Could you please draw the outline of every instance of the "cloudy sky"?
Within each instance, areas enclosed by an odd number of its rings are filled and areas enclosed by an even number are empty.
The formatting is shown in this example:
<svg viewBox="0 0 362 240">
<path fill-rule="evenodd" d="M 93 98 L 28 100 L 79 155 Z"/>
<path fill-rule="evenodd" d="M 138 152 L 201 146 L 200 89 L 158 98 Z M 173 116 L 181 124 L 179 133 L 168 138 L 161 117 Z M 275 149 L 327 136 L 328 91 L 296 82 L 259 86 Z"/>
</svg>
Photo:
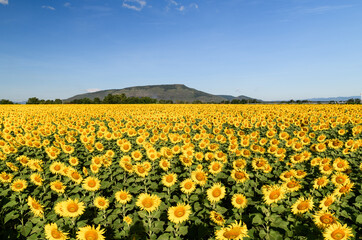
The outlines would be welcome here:
<svg viewBox="0 0 362 240">
<path fill-rule="evenodd" d="M 65 98 L 84 92 L 144 85 L 180 83 L 213 94 L 244 95 L 265 100 L 280 100 L 359 95 L 362 90 L 362 0 L 84 0 L 0 0 L 0 99 L 19 101 L 34 97 L 46 99 Z"/>
</svg>

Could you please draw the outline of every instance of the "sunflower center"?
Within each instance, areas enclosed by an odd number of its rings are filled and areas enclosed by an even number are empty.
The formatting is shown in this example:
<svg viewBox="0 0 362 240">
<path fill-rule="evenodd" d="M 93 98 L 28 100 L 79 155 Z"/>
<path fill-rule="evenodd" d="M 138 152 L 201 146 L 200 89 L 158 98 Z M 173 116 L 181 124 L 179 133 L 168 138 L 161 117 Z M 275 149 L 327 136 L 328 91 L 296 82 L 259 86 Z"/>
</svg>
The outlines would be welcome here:
<svg viewBox="0 0 362 240">
<path fill-rule="evenodd" d="M 32 205 L 33 208 L 37 210 L 40 209 L 40 204 L 39 204 L 35 202 L 33 202 Z"/>
<path fill-rule="evenodd" d="M 226 232 L 222 235 L 226 238 L 229 239 L 236 239 L 242 232 L 240 227 L 233 227 L 233 228 L 227 231 L 224 231 Z"/>
<path fill-rule="evenodd" d="M 77 212 L 79 207 L 78 206 L 76 203 L 71 203 L 67 206 L 67 210 L 72 213 Z"/>
<path fill-rule="evenodd" d="M 239 179 L 243 179 L 245 176 L 246 175 L 242 172 L 236 172 L 235 174 L 235 178 Z"/>
<path fill-rule="evenodd" d="M 272 200 L 277 199 L 280 195 L 281 194 L 279 190 L 275 190 L 271 192 L 269 196 L 270 199 Z"/>
<path fill-rule="evenodd" d="M 62 168 L 58 165 L 56 165 L 54 168 L 54 170 L 58 171 Z"/>
<path fill-rule="evenodd" d="M 288 188 L 293 188 L 297 186 L 298 185 L 294 182 L 289 182 L 287 185 Z"/>
<path fill-rule="evenodd" d="M 89 230 L 84 234 L 85 240 L 97 240 L 98 238 L 98 233 L 94 230 Z"/>
<path fill-rule="evenodd" d="M 220 170 L 218 169 L 220 168 L 219 164 L 214 164 L 212 168 L 214 171 Z"/>
<path fill-rule="evenodd" d="M 264 162 L 260 161 L 259 160 L 256 164 L 257 167 L 261 167 L 264 166 Z"/>
<path fill-rule="evenodd" d="M 99 200 L 98 203 L 98 205 L 103 206 L 105 205 L 105 201 L 103 200 Z"/>
<path fill-rule="evenodd" d="M 288 174 L 287 172 L 284 176 L 287 178 L 289 178 L 293 175 L 292 174 L 288 172 Z"/>
<path fill-rule="evenodd" d="M 191 189 L 192 187 L 192 183 L 191 182 L 187 182 L 184 186 L 185 189 Z"/>
<path fill-rule="evenodd" d="M 166 178 L 166 182 L 170 183 L 173 182 L 173 176 L 169 175 L 171 176 L 167 176 Z"/>
<path fill-rule="evenodd" d="M 51 236 L 56 239 L 60 239 L 61 237 L 61 233 L 56 229 L 52 229 L 51 232 Z"/>
<path fill-rule="evenodd" d="M 236 199 L 236 203 L 238 204 L 242 204 L 243 203 L 243 199 L 239 197 L 237 198 Z"/>
<path fill-rule="evenodd" d="M 153 200 L 150 198 L 146 198 L 142 201 L 142 205 L 146 208 L 151 208 L 153 205 Z"/>
<path fill-rule="evenodd" d="M 323 179 L 319 179 L 317 182 L 318 185 L 323 185 L 325 182 L 325 180 Z"/>
<path fill-rule="evenodd" d="M 21 183 L 16 183 L 15 186 L 16 189 L 21 189 L 23 186 L 23 184 Z"/>
<path fill-rule="evenodd" d="M 59 190 L 62 188 L 62 184 L 60 183 L 56 183 L 55 182 L 54 187 Z"/>
<path fill-rule="evenodd" d="M 329 215 L 324 215 L 320 217 L 320 221 L 325 224 L 330 224 L 334 222 L 334 219 L 331 215 L 327 214 Z"/>
<path fill-rule="evenodd" d="M 205 178 L 204 174 L 202 173 L 197 173 L 196 175 L 196 179 L 199 181 L 203 181 Z"/>
<path fill-rule="evenodd" d="M 80 178 L 80 176 L 77 172 L 74 172 L 70 175 L 76 180 Z"/>
<path fill-rule="evenodd" d="M 184 208 L 182 207 L 178 208 L 177 208 L 174 213 L 175 216 L 180 218 L 181 217 L 185 215 L 185 213 L 186 213 Z"/>
<path fill-rule="evenodd" d="M 126 200 L 127 198 L 127 193 L 122 192 L 122 193 L 119 194 L 119 198 L 123 200 Z"/>
<path fill-rule="evenodd" d="M 300 203 L 297 207 L 298 210 L 304 210 L 308 208 L 309 207 L 309 203 L 306 201 L 304 201 Z"/>
<path fill-rule="evenodd" d="M 345 232 L 343 230 L 339 229 L 338 229 L 334 231 L 333 231 L 331 235 L 332 238 L 338 240 L 340 240 L 344 238 L 345 236 Z"/>
<path fill-rule="evenodd" d="M 324 205 L 328 207 L 329 206 L 333 203 L 332 199 L 327 199 L 324 204 Z"/>
<path fill-rule="evenodd" d="M 96 181 L 92 179 L 88 181 L 88 186 L 92 188 L 96 186 Z"/>
<path fill-rule="evenodd" d="M 219 197 L 221 194 L 221 189 L 217 188 L 212 191 L 212 196 L 215 197 Z"/>
<path fill-rule="evenodd" d="M 345 179 L 342 177 L 337 177 L 336 180 L 336 182 L 341 183 L 343 183 Z"/>
<path fill-rule="evenodd" d="M 2 176 L 4 180 L 8 180 L 10 177 L 8 175 L 4 175 Z"/>
<path fill-rule="evenodd" d="M 340 168 L 344 167 L 344 164 L 341 162 L 336 165 Z"/>
<path fill-rule="evenodd" d="M 138 167 L 138 172 L 142 174 L 143 173 L 145 172 L 145 169 L 141 166 Z"/>
</svg>

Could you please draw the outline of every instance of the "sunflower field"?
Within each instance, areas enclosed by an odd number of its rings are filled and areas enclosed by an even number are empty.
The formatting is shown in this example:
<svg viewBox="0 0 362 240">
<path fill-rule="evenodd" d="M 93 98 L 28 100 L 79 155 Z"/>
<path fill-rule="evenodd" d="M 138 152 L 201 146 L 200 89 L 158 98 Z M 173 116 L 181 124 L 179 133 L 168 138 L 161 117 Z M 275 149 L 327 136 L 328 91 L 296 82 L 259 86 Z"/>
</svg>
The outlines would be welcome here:
<svg viewBox="0 0 362 240">
<path fill-rule="evenodd" d="M 199 239 L 236 240 L 245 239 L 290 240 L 294 239 L 329 240 L 361 239 L 362 231 L 362 107 L 357 105 L 172 105 L 22 105 L 0 106 L 0 239 L 96 240 L 113 239 Z"/>
</svg>

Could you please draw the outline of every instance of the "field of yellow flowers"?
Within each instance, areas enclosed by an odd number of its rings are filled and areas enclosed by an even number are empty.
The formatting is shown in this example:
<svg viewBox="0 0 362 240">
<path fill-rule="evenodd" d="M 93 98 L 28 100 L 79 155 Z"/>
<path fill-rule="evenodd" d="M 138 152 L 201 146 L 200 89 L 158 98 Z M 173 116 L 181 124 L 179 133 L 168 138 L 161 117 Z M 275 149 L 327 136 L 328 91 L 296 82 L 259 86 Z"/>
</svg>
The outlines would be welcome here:
<svg viewBox="0 0 362 240">
<path fill-rule="evenodd" d="M 0 239 L 94 240 L 115 239 L 218 239 L 266 239 L 270 240 L 317 239 L 335 240 L 358 239 L 362 232 L 362 149 L 362 110 L 361 106 L 331 105 L 130 105 L 46 105 L 30 106 L 15 105 L 0 107 Z"/>
</svg>

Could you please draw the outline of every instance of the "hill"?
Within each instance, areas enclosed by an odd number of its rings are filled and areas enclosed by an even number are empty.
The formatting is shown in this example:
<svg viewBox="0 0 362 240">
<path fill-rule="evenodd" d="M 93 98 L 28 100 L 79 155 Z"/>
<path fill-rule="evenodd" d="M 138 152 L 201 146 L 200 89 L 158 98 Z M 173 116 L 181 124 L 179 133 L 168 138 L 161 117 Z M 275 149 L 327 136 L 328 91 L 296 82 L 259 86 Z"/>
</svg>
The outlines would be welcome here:
<svg viewBox="0 0 362 240">
<path fill-rule="evenodd" d="M 76 99 L 88 98 L 92 100 L 97 97 L 102 100 L 109 94 L 116 95 L 124 94 L 128 97 L 148 97 L 159 100 L 171 100 L 174 102 L 192 102 L 196 101 L 207 102 L 213 102 L 218 103 L 222 101 L 230 100 L 235 99 L 247 99 L 253 99 L 245 96 L 234 97 L 227 95 L 215 95 L 200 91 L 186 86 L 182 84 L 172 84 L 168 85 L 158 85 L 138 86 L 119 89 L 104 90 L 90 93 L 80 94 L 64 100 L 65 102 L 69 102 Z"/>
</svg>

